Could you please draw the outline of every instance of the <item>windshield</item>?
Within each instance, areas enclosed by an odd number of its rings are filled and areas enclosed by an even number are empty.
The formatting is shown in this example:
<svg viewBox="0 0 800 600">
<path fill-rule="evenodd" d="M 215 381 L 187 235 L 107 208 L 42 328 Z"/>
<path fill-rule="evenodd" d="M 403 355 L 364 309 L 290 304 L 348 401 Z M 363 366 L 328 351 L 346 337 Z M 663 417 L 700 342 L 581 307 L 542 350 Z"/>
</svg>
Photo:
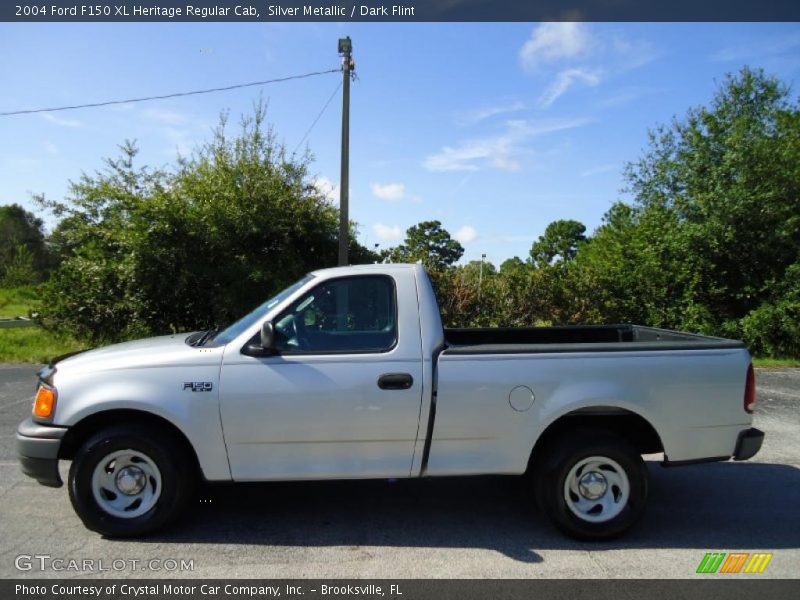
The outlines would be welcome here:
<svg viewBox="0 0 800 600">
<path fill-rule="evenodd" d="M 314 277 L 309 274 L 277 294 L 231 325 L 220 332 L 204 345 L 211 347 L 216 347 L 224 345 L 230 342 L 257 322 L 261 318 L 272 308 L 288 297 Z"/>
</svg>

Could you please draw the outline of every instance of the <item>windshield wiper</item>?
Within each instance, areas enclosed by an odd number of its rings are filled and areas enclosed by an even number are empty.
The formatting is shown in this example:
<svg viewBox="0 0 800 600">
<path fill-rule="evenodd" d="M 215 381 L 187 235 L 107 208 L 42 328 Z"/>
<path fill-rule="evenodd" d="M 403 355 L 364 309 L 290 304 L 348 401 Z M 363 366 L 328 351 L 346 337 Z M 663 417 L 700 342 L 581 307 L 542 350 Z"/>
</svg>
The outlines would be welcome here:
<svg viewBox="0 0 800 600">
<path fill-rule="evenodd" d="M 203 333 L 200 337 L 193 345 L 197 347 L 198 346 L 203 346 L 207 342 L 212 340 L 216 335 L 219 331 L 219 327 L 215 327 L 208 330 Z"/>
</svg>

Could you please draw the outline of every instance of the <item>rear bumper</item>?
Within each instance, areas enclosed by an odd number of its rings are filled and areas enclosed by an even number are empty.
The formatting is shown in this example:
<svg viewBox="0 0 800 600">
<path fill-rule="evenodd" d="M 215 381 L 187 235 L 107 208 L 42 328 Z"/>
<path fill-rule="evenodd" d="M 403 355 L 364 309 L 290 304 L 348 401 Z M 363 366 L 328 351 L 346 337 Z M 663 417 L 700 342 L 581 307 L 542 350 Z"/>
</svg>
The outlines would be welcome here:
<svg viewBox="0 0 800 600">
<path fill-rule="evenodd" d="M 760 450 L 765 434 L 761 431 L 755 428 L 749 428 L 751 429 L 741 430 L 738 434 L 733 456 L 726 454 L 718 456 L 711 456 L 674 461 L 667 458 L 660 464 L 665 467 L 671 467 L 716 462 L 722 462 L 727 461 L 732 458 L 737 461 L 741 461 L 751 459 Z M 728 443 L 730 439 L 728 436 Z"/>
<path fill-rule="evenodd" d="M 733 458 L 738 461 L 748 460 L 757 454 L 761 447 L 765 436 L 765 433 L 755 428 L 751 428 L 740 433 L 737 442 Z"/>
<path fill-rule="evenodd" d="M 33 422 L 31 417 L 19 424 L 16 434 L 16 450 L 23 473 L 37 480 L 40 484 L 51 487 L 59 487 L 63 485 L 58 469 L 58 456 L 62 438 L 67 433 L 67 428 L 42 425 Z"/>
</svg>

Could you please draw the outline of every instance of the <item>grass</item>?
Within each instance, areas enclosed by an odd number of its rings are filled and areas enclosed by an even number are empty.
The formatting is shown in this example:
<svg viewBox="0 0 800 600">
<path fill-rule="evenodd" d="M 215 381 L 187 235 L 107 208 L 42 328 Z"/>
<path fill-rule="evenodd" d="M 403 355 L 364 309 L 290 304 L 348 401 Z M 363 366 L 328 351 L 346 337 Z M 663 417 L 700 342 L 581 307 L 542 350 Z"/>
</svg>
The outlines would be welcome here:
<svg viewBox="0 0 800 600">
<path fill-rule="evenodd" d="M 35 289 L 31 287 L 20 287 L 18 288 L 8 288 L 4 289 L 0 288 L 0 317 L 4 318 L 15 317 L 27 317 L 30 310 L 38 299 L 38 295 Z"/>
<path fill-rule="evenodd" d="M 754 357 L 752 362 L 753 362 L 754 367 L 761 368 L 779 368 L 800 367 L 800 359 L 792 358 L 782 358 L 760 357 Z"/>
<path fill-rule="evenodd" d="M 36 326 L 12 328 L 0 328 L 0 362 L 7 363 L 45 363 L 54 357 L 85 348 L 84 344 L 68 337 L 54 335 Z M 37 290 L 31 287 L 0 289 L 0 317 L 4 318 L 24 316 L 28 316 L 30 311 L 34 306 L 38 298 Z"/>
<path fill-rule="evenodd" d="M 56 336 L 38 327 L 32 327 L 0 329 L 0 363 L 45 363 L 54 357 L 85 348 L 85 344 L 70 338 Z"/>
</svg>

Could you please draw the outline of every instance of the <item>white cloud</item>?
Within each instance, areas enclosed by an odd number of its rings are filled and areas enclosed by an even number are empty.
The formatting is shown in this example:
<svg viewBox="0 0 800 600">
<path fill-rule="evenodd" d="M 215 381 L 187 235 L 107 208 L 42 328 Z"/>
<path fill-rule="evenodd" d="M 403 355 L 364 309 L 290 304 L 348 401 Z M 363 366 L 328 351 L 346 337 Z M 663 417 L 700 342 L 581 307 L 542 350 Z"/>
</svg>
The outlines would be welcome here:
<svg viewBox="0 0 800 600">
<path fill-rule="evenodd" d="M 428 156 L 422 164 L 425 169 L 436 172 L 457 171 L 476 171 L 483 168 L 491 168 L 508 171 L 520 169 L 518 157 L 525 152 L 524 144 L 534 137 L 548 133 L 577 127 L 589 123 L 588 119 L 540 119 L 538 120 L 516 120 L 506 122 L 504 132 L 498 135 L 465 141 L 456 146 L 445 146 L 437 153 Z"/>
<path fill-rule="evenodd" d="M 554 78 L 538 99 L 538 108 L 548 108 L 565 93 L 577 85 L 596 86 L 604 81 L 647 64 L 658 58 L 657 48 L 648 39 L 630 38 L 618 31 L 600 30 L 590 30 L 586 23 L 543 23 L 534 28 L 531 36 L 520 49 L 519 56 L 521 66 L 528 71 L 537 70 Z"/>
<path fill-rule="evenodd" d="M 403 230 L 398 226 L 388 226 L 377 222 L 373 227 L 373 232 L 378 239 L 385 242 L 392 242 L 401 240 L 403 237 Z"/>
<path fill-rule="evenodd" d="M 468 243 L 474 241 L 478 236 L 478 232 L 473 226 L 466 225 L 457 230 L 454 235 L 454 238 L 461 243 Z"/>
<path fill-rule="evenodd" d="M 52 123 L 60 126 L 72 128 L 76 128 L 83 127 L 84 123 L 76 119 L 73 119 L 58 117 L 50 113 L 41 113 L 41 117 L 48 121 Z"/>
<path fill-rule="evenodd" d="M 456 115 L 456 121 L 460 124 L 464 125 L 475 124 L 487 119 L 498 115 L 525 110 L 526 106 L 522 101 L 517 101 L 512 103 L 500 105 L 483 107 L 468 111 L 461 112 Z"/>
<path fill-rule="evenodd" d="M 539 107 L 546 108 L 550 106 L 576 83 L 581 83 L 593 87 L 598 85 L 601 80 L 599 73 L 578 68 L 572 68 L 561 71 L 556 78 L 540 97 L 539 102 Z"/>
<path fill-rule="evenodd" d="M 594 41 L 586 23 L 564 22 L 547 22 L 539 25 L 534 28 L 529 39 L 525 43 L 519 51 L 519 59 L 522 67 L 528 70 L 532 70 L 544 64 L 555 61 L 577 58 L 585 55 L 592 46 Z"/>
<path fill-rule="evenodd" d="M 390 201 L 404 200 L 412 203 L 417 204 L 422 202 L 422 197 L 415 194 L 408 194 L 405 185 L 401 183 L 389 183 L 385 184 L 373 183 L 369 185 L 373 195 L 377 198 Z"/>
<path fill-rule="evenodd" d="M 375 197 L 385 200 L 401 200 L 405 195 L 405 188 L 404 184 L 398 183 L 390 183 L 384 184 L 372 183 L 370 186 L 372 192 Z"/>
<path fill-rule="evenodd" d="M 52 155 L 55 155 L 59 153 L 59 149 L 56 144 L 49 140 L 44 140 L 42 144 L 46 152 Z"/>
<path fill-rule="evenodd" d="M 338 183 L 335 183 L 327 177 L 321 176 L 316 178 L 313 182 L 314 187 L 324 196 L 326 200 L 334 204 L 338 205 L 340 194 L 340 187 Z"/>
<path fill-rule="evenodd" d="M 487 159 L 495 149 L 496 141 L 487 139 L 467 142 L 458 147 L 444 146 L 439 153 L 427 157 L 422 165 L 426 170 L 438 172 L 449 171 L 475 171 L 479 168 L 474 161 Z"/>
</svg>

